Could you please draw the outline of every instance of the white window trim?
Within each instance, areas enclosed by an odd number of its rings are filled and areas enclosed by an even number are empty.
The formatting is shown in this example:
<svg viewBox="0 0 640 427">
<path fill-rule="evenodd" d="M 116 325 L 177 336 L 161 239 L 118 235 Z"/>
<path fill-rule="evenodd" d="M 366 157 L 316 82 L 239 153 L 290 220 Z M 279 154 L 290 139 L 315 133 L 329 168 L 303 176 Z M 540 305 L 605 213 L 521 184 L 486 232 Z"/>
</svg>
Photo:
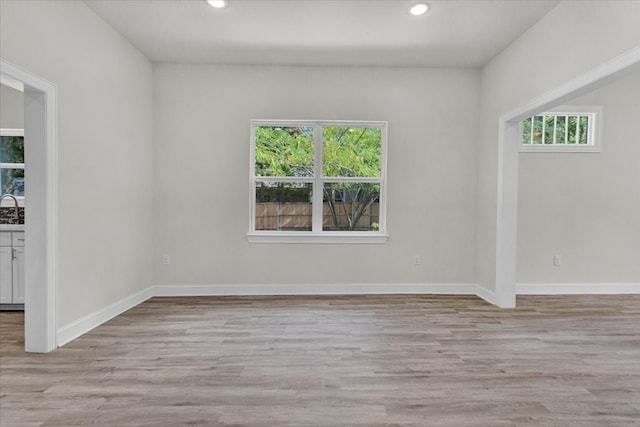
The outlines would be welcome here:
<svg viewBox="0 0 640 427">
<path fill-rule="evenodd" d="M 589 116 L 589 128 L 587 144 L 524 144 L 520 139 L 520 152 L 543 152 L 548 153 L 552 152 L 559 153 L 597 153 L 602 152 L 602 138 L 603 110 L 602 106 L 578 106 L 564 105 L 535 115 L 553 115 L 558 116 L 585 115 Z M 521 123 L 519 133 L 522 138 L 523 128 Z"/>
<path fill-rule="evenodd" d="M 286 120 L 256 119 L 251 121 L 250 168 L 250 222 L 247 240 L 251 243 L 344 244 L 385 244 L 389 238 L 386 232 L 386 168 L 387 146 L 387 121 L 346 121 L 324 120 Z M 381 169 L 379 178 L 358 178 L 326 177 L 322 176 L 322 162 L 314 161 L 314 177 L 268 177 L 269 180 L 292 182 L 305 182 L 310 183 L 314 186 L 313 195 L 313 231 L 267 231 L 255 230 L 256 195 L 255 190 L 256 183 L 255 170 L 255 128 L 260 126 L 285 126 L 298 127 L 303 126 L 316 127 L 335 126 L 378 127 L 382 129 L 381 136 Z M 345 182 L 380 182 L 379 215 L 379 231 L 354 232 L 346 231 L 322 231 L 322 192 L 316 189 L 326 183 Z M 322 132 L 316 132 L 315 139 L 315 154 L 314 159 L 322 159 Z"/>
<path fill-rule="evenodd" d="M 0 129 L 0 136 L 20 136 L 24 137 L 24 129 Z M 0 163 L 0 168 L 22 169 L 26 168 L 24 163 Z M 6 198 L 1 201 L 0 207 L 14 207 L 14 203 L 12 199 Z M 24 207 L 25 201 L 25 196 L 15 196 L 18 201 L 19 207 Z"/>
</svg>

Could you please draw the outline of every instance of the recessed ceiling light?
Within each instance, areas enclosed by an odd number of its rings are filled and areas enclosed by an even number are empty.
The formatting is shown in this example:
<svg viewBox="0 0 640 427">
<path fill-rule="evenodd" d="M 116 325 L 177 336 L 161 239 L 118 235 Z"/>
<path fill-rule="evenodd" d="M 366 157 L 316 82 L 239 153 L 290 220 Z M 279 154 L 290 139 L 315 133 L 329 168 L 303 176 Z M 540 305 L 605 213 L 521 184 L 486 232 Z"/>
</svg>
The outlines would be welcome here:
<svg viewBox="0 0 640 427">
<path fill-rule="evenodd" d="M 410 15 L 418 16 L 422 15 L 427 12 L 429 8 L 428 4 L 424 3 L 417 3 L 412 6 L 409 10 Z"/>
<path fill-rule="evenodd" d="M 226 0 L 207 0 L 207 3 L 211 6 L 215 8 L 224 8 L 228 6 L 228 1 Z"/>
</svg>

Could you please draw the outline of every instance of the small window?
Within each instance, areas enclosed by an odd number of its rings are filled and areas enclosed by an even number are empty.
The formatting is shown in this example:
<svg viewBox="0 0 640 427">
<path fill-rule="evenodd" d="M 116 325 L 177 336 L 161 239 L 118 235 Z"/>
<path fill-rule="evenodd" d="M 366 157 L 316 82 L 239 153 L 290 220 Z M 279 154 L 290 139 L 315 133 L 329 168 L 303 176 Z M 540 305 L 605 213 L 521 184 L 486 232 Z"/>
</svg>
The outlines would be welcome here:
<svg viewBox="0 0 640 427">
<path fill-rule="evenodd" d="M 24 164 L 24 131 L 21 129 L 0 129 L 0 194 L 13 194 L 22 204 L 25 195 L 24 174 L 25 167 Z"/>
<path fill-rule="evenodd" d="M 528 118 L 521 123 L 522 133 L 521 151 L 548 152 L 598 152 L 602 151 L 601 131 L 602 107 L 597 107 L 562 106 L 550 111 Z"/>
<path fill-rule="evenodd" d="M 386 241 L 385 228 L 385 178 L 386 122 L 277 121 L 253 120 L 251 125 L 251 221 L 248 239 L 253 242 L 381 243 Z"/>
</svg>

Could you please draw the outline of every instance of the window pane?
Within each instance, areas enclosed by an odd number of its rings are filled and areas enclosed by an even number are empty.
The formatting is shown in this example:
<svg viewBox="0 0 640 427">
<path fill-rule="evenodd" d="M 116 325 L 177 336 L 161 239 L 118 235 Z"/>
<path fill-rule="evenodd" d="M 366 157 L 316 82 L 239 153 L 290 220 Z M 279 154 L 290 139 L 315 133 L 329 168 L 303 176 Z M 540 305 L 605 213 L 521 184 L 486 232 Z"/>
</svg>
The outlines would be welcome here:
<svg viewBox="0 0 640 427">
<path fill-rule="evenodd" d="M 534 119 L 533 141 L 534 144 L 541 144 L 542 142 L 542 137 L 543 117 L 541 116 L 535 116 Z"/>
<path fill-rule="evenodd" d="M 0 171 L 0 194 L 12 194 L 16 196 L 24 196 L 24 169 L 14 169 L 2 168 Z"/>
<path fill-rule="evenodd" d="M 558 116 L 557 119 L 557 124 L 556 143 L 559 144 L 565 144 L 565 137 L 566 121 L 566 117 L 564 116 Z"/>
<path fill-rule="evenodd" d="M 0 136 L 0 163 L 24 163 L 24 136 Z"/>
<path fill-rule="evenodd" d="M 544 121 L 545 119 L 545 128 L 544 143 L 547 144 L 553 144 L 554 138 L 554 116 L 545 116 Z"/>
<path fill-rule="evenodd" d="M 582 116 L 579 118 L 580 122 L 580 134 L 579 143 L 582 144 L 587 144 L 588 138 L 588 117 L 586 116 Z"/>
<path fill-rule="evenodd" d="M 290 176 L 301 177 L 313 175 L 314 144 L 314 132 L 312 127 L 278 127 L 260 126 L 255 128 L 256 145 L 255 150 L 255 176 Z"/>
<path fill-rule="evenodd" d="M 568 119 L 568 126 L 567 130 L 568 136 L 568 144 L 576 144 L 576 132 L 577 116 L 569 116 Z"/>
<path fill-rule="evenodd" d="M 531 142 L 531 122 L 532 122 L 531 118 L 524 120 L 522 124 L 523 129 L 522 142 L 524 144 L 530 144 Z"/>
<path fill-rule="evenodd" d="M 311 231 L 312 227 L 312 183 L 288 183 L 258 182 L 256 186 L 255 230 L 290 231 Z"/>
<path fill-rule="evenodd" d="M 379 231 L 379 210 L 380 184 L 376 183 L 326 183 L 323 190 L 323 231 Z"/>
<path fill-rule="evenodd" d="M 342 127 L 323 127 L 323 175 L 330 177 L 380 177 L 382 152 L 381 147 L 382 140 L 381 129 L 377 128 Z"/>
</svg>

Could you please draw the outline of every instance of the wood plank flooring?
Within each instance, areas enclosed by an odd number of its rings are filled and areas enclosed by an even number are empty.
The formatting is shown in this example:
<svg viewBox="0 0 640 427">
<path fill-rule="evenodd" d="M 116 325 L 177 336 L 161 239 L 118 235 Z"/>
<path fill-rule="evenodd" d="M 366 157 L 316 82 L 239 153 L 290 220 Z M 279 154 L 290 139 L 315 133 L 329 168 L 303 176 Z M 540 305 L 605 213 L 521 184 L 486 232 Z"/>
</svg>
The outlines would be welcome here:
<svg viewBox="0 0 640 427">
<path fill-rule="evenodd" d="M 500 310 L 473 296 L 405 296 L 153 298 L 48 355 L 23 353 L 22 313 L 0 312 L 0 425 L 9 427 L 34 426 L 516 426 L 640 426 L 640 296 L 610 296 L 520 297 L 516 310 Z"/>
</svg>

